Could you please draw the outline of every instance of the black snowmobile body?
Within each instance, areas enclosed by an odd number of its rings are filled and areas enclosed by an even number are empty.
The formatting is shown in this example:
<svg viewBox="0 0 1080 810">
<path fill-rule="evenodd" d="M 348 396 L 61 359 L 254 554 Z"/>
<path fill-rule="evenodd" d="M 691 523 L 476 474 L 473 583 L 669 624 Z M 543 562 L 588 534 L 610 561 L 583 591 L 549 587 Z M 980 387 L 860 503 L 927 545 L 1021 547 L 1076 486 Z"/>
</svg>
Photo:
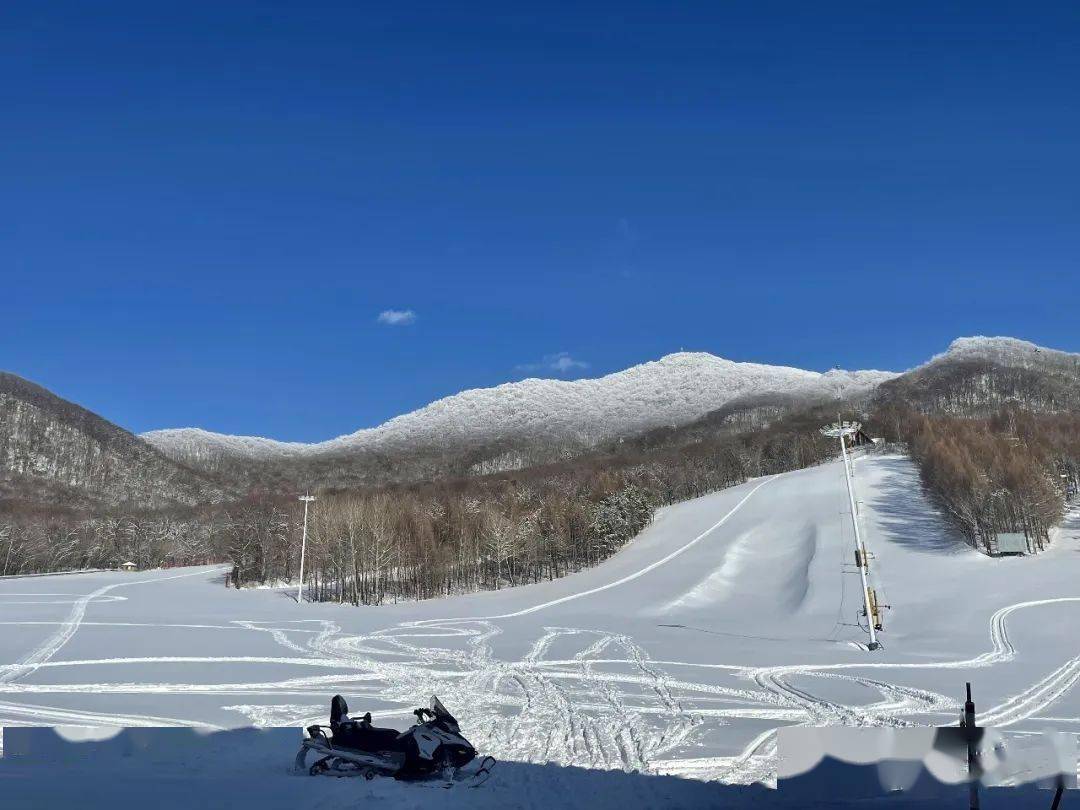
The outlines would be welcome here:
<svg viewBox="0 0 1080 810">
<path fill-rule="evenodd" d="M 307 753 L 312 750 L 321 757 L 307 769 L 311 775 L 362 776 L 370 780 L 379 775 L 393 775 L 397 780 L 421 779 L 438 774 L 451 784 L 458 770 L 475 758 L 477 752 L 462 734 L 456 720 L 435 696 L 431 699 L 431 707 L 414 710 L 419 722 L 405 732 L 372 726 L 369 712 L 360 720 L 349 719 L 346 701 L 339 694 L 331 702 L 330 735 L 324 726 L 311 725 L 296 758 L 296 770 L 305 770 Z M 475 786 L 485 781 L 495 761 L 487 756 L 472 777 Z"/>
<path fill-rule="evenodd" d="M 330 726 L 335 747 L 345 748 L 372 753 L 395 751 L 399 749 L 398 739 L 401 733 L 395 729 L 374 727 L 371 723 L 371 716 L 368 712 L 359 721 L 348 719 L 348 706 L 344 698 L 339 695 L 333 698 L 331 705 L 331 715 Z"/>
</svg>

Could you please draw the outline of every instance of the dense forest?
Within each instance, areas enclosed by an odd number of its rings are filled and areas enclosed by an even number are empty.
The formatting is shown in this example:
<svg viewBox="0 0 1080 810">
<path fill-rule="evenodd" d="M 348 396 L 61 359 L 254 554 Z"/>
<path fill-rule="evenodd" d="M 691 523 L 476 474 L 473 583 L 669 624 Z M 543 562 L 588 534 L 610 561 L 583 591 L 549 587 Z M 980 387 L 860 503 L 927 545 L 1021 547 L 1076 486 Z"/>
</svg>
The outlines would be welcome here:
<svg viewBox="0 0 1080 810">
<path fill-rule="evenodd" d="M 184 515 L 161 512 L 149 513 L 116 511 L 104 514 L 45 511 L 35 508 L 13 508 L 9 505 L 0 515 L 0 576 L 8 575 L 103 568 L 114 568 L 129 560 L 142 568 L 209 563 L 225 559 L 221 534 L 222 524 L 217 514 L 209 513 Z"/>
</svg>

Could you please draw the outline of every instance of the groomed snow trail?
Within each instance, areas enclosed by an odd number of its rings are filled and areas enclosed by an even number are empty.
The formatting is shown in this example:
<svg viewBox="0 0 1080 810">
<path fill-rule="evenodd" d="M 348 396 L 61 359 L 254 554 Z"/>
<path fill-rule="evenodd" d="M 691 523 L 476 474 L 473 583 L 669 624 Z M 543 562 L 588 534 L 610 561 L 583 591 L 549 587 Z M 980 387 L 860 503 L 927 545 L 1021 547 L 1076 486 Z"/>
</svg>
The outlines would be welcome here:
<svg viewBox="0 0 1080 810">
<path fill-rule="evenodd" d="M 774 771 L 776 726 L 788 724 L 902 725 L 954 723 L 965 679 L 975 682 L 984 724 L 1075 729 L 1079 719 L 1080 641 L 1071 630 L 1080 614 L 1080 530 L 1063 530 L 1049 554 L 1029 560 L 990 561 L 943 539 L 904 459 L 863 459 L 857 465 L 857 484 L 878 588 L 888 587 L 896 615 L 888 614 L 883 654 L 856 649 L 865 636 L 854 624 L 856 577 L 846 565 L 851 540 L 843 534 L 843 477 L 836 464 L 769 478 L 664 510 L 645 533 L 601 566 L 554 582 L 452 599 L 369 608 L 295 604 L 273 591 L 237 592 L 221 588 L 218 568 L 142 575 L 87 575 L 36 586 L 0 582 L 0 656 L 14 662 L 0 665 L 0 724 L 56 723 L 233 726 L 297 725 L 325 720 L 329 695 L 344 693 L 352 705 L 399 724 L 434 692 L 451 707 L 478 748 L 499 758 L 748 782 L 769 780 Z"/>
</svg>

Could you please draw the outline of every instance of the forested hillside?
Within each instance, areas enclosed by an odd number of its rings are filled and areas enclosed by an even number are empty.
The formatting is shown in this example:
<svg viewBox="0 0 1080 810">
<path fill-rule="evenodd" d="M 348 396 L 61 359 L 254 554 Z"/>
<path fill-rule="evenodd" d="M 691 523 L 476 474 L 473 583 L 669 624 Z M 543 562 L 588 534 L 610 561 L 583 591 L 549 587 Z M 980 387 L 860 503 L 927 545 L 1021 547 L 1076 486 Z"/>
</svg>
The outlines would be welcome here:
<svg viewBox="0 0 1080 810">
<path fill-rule="evenodd" d="M 637 533 L 657 508 L 761 476 L 819 463 L 837 452 L 818 430 L 839 415 L 864 421 L 869 432 L 908 449 L 921 468 L 924 486 L 973 545 L 992 553 L 997 532 L 1025 531 L 1036 549 L 1042 547 L 1080 481 L 1079 357 L 1008 339 L 965 339 L 917 369 L 842 398 L 820 390 L 753 392 L 727 397 L 721 407 L 682 424 L 660 426 L 599 441 L 493 439 L 471 445 L 449 437 L 444 448 L 425 445 L 393 453 L 344 451 L 282 460 L 222 458 L 213 480 L 172 461 L 127 432 L 18 378 L 5 375 L 0 396 L 5 497 L 0 502 L 0 573 L 115 565 L 129 559 L 143 567 L 231 559 L 240 584 L 288 581 L 297 575 L 301 516 L 295 495 L 311 486 L 318 496 L 309 531 L 308 584 L 315 598 L 374 604 L 391 599 L 426 598 L 450 592 L 502 587 L 564 575 L 605 558 Z"/>
<path fill-rule="evenodd" d="M 685 425 L 734 400 L 765 395 L 813 398 L 862 395 L 896 374 L 890 372 L 833 370 L 823 373 L 787 367 L 732 361 L 705 353 L 682 352 L 598 378 L 574 380 L 531 379 L 461 392 L 369 429 L 316 444 L 286 443 L 258 437 L 221 435 L 198 429 L 174 429 L 148 432 L 142 437 L 176 460 L 271 491 L 299 482 L 304 486 L 351 487 L 414 482 L 440 477 L 480 474 L 550 463 L 591 451 L 603 443 L 630 437 L 650 428 Z"/>
<path fill-rule="evenodd" d="M 657 507 L 696 497 L 755 477 L 807 466 L 831 457 L 836 447 L 816 430 L 832 406 L 807 411 L 772 424 L 768 430 L 724 431 L 686 443 L 673 442 L 644 451 L 629 441 L 564 462 L 512 472 L 361 491 L 325 492 L 317 503 L 308 536 L 309 582 L 312 598 L 374 605 L 390 599 L 427 598 L 462 591 L 493 589 L 562 576 L 601 561 L 637 534 L 648 522 Z M 296 574 L 299 511 L 294 501 L 266 497 L 246 503 L 227 525 L 228 555 L 236 564 L 240 583 L 273 582 Z"/>
<path fill-rule="evenodd" d="M 956 416 L 987 416 L 1005 405 L 1012 404 L 1034 412 L 1053 413 L 1080 411 L 1080 355 L 1051 350 L 1023 341 L 1007 338 L 970 338 L 956 340 L 948 351 L 920 367 L 883 383 L 877 388 L 874 398 L 877 406 Z"/>
<path fill-rule="evenodd" d="M 1080 483 L 1080 355 L 1051 350 L 1011 338 L 970 338 L 956 340 L 948 351 L 920 367 L 879 386 L 869 405 L 879 431 L 890 440 L 906 444 L 920 467 L 924 485 L 961 533 L 975 546 L 991 554 L 997 550 L 996 535 L 1002 532 L 1024 532 L 1033 548 L 1040 549 L 1048 542 L 1050 529 L 1062 519 L 1063 510 Z"/>
<path fill-rule="evenodd" d="M 43 388 L 14 375 L 0 372 L 0 499 L 31 502 L 64 509 L 115 506 L 149 508 L 206 503 L 223 499 L 224 489 L 212 481 L 168 459 L 135 436 L 87 410 L 58 397 Z"/>
</svg>

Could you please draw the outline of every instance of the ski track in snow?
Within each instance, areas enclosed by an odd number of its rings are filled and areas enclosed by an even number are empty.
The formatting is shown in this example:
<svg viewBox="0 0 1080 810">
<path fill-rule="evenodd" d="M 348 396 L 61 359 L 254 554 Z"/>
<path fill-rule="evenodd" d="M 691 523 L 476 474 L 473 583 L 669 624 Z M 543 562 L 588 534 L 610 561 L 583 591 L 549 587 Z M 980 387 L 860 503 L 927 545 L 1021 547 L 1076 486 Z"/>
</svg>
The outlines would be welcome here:
<svg viewBox="0 0 1080 810">
<path fill-rule="evenodd" d="M 326 692 L 346 686 L 350 694 L 401 706 L 402 716 L 434 691 L 450 704 L 465 707 L 475 744 L 501 758 L 674 774 L 742 783 L 772 780 L 775 767 L 776 729 L 764 730 L 734 757 L 678 758 L 698 730 L 736 718 L 767 720 L 782 724 L 878 726 L 914 725 L 916 717 L 950 712 L 960 705 L 951 697 L 865 675 L 869 670 L 986 668 L 1012 660 L 1017 653 L 1008 633 L 1007 617 L 1019 610 L 1079 601 L 1080 597 L 1027 601 L 999 609 L 990 620 L 991 650 L 969 659 L 912 663 L 862 662 L 756 668 L 720 665 L 749 684 L 743 689 L 672 676 L 668 668 L 702 666 L 678 661 L 656 662 L 628 636 L 575 627 L 547 627 L 520 661 L 499 661 L 489 643 L 504 631 L 492 620 L 471 618 L 409 622 L 363 635 L 347 635 L 332 621 L 277 622 L 271 627 L 241 620 L 218 628 L 269 634 L 292 655 L 216 657 L 138 657 L 65 661 L 48 660 L 70 639 L 99 590 L 79 600 L 60 630 L 20 663 L 0 667 L 0 692 L 12 695 L 80 693 L 236 695 L 309 698 L 308 703 L 260 704 L 228 703 L 221 708 L 242 713 L 256 726 L 311 723 L 323 719 Z M 273 663 L 325 668 L 331 673 L 262 682 L 226 683 L 25 683 L 25 676 L 35 669 L 159 663 Z M 985 725 L 1006 726 L 1037 716 L 1080 681 L 1080 656 L 1076 656 L 1017 694 L 980 714 Z M 131 714 L 115 715 L 0 701 L 0 723 L 8 725 L 57 724 L 149 726 L 212 725 L 169 717 Z M 840 679 L 879 693 L 880 701 L 866 705 L 846 705 L 814 695 L 804 682 L 814 679 Z M 577 649 L 570 657 L 549 655 L 554 647 Z"/>
<path fill-rule="evenodd" d="M 32 673 L 42 664 L 50 659 L 72 638 L 79 628 L 90 603 L 105 596 L 108 592 L 117 588 L 164 581 L 195 576 L 205 576 L 205 570 L 163 577 L 111 584 L 98 589 L 89 594 L 75 599 L 72 610 L 67 619 L 56 633 L 51 636 L 39 647 L 21 660 L 16 666 L 0 669 L 0 686 L 14 682 Z"/>
<path fill-rule="evenodd" d="M 9 621 L 3 625 L 58 625 L 56 631 L 19 662 L 0 666 L 0 694 L 219 695 L 228 698 L 220 709 L 241 714 L 254 726 L 303 725 L 325 720 L 327 693 L 340 690 L 356 698 L 401 707 L 375 715 L 404 716 L 435 692 L 460 713 L 477 748 L 498 758 L 678 775 L 740 783 L 775 780 L 776 728 L 760 731 L 736 756 L 687 758 L 701 732 L 738 718 L 798 725 L 906 726 L 932 715 L 949 715 L 960 707 L 956 699 L 878 677 L 911 669 L 965 669 L 998 666 L 1018 656 L 1008 631 L 1008 618 L 1018 611 L 1080 602 L 1080 596 L 1018 602 L 997 610 L 989 621 L 990 651 L 965 659 L 901 663 L 867 661 L 826 664 L 789 664 L 767 667 L 655 660 L 628 635 L 580 627 L 546 626 L 519 661 L 498 659 L 491 643 L 505 632 L 500 621 L 530 614 L 633 581 L 678 556 L 721 526 L 773 477 L 762 480 L 714 525 L 663 558 L 617 581 L 517 611 L 493 616 L 411 621 L 360 635 L 347 635 L 334 621 L 323 619 L 266 622 L 239 620 L 219 625 L 161 624 L 154 627 L 182 627 L 268 635 L 283 651 L 279 656 L 171 656 L 52 660 L 80 629 L 90 605 L 120 598 L 108 592 L 120 588 L 206 574 L 207 570 L 107 585 L 82 596 L 23 594 L 34 599 L 49 597 L 73 607 L 63 622 Z M 200 683 L 144 682 L 32 683 L 28 676 L 42 670 L 74 668 L 91 672 L 95 666 L 143 666 L 149 664 L 276 664 L 327 670 L 306 676 L 246 682 Z M 1037 717 L 1080 681 L 1079 654 L 979 716 L 983 725 L 1007 726 Z M 99 713 L 0 700 L 0 725 L 58 724 L 149 726 L 178 725 L 217 728 L 207 723 L 152 715 Z M 854 685 L 880 697 L 871 704 L 847 704 L 816 695 L 809 684 L 832 680 Z M 730 687 L 673 674 L 720 669 L 733 678 Z M 236 702 L 236 695 L 280 699 L 277 703 Z M 97 626 L 140 627 L 138 622 L 86 622 Z M 5 605 L 32 604 L 5 596 Z M 1076 723 L 1078 718 L 1056 717 L 1055 722 Z"/>
</svg>

